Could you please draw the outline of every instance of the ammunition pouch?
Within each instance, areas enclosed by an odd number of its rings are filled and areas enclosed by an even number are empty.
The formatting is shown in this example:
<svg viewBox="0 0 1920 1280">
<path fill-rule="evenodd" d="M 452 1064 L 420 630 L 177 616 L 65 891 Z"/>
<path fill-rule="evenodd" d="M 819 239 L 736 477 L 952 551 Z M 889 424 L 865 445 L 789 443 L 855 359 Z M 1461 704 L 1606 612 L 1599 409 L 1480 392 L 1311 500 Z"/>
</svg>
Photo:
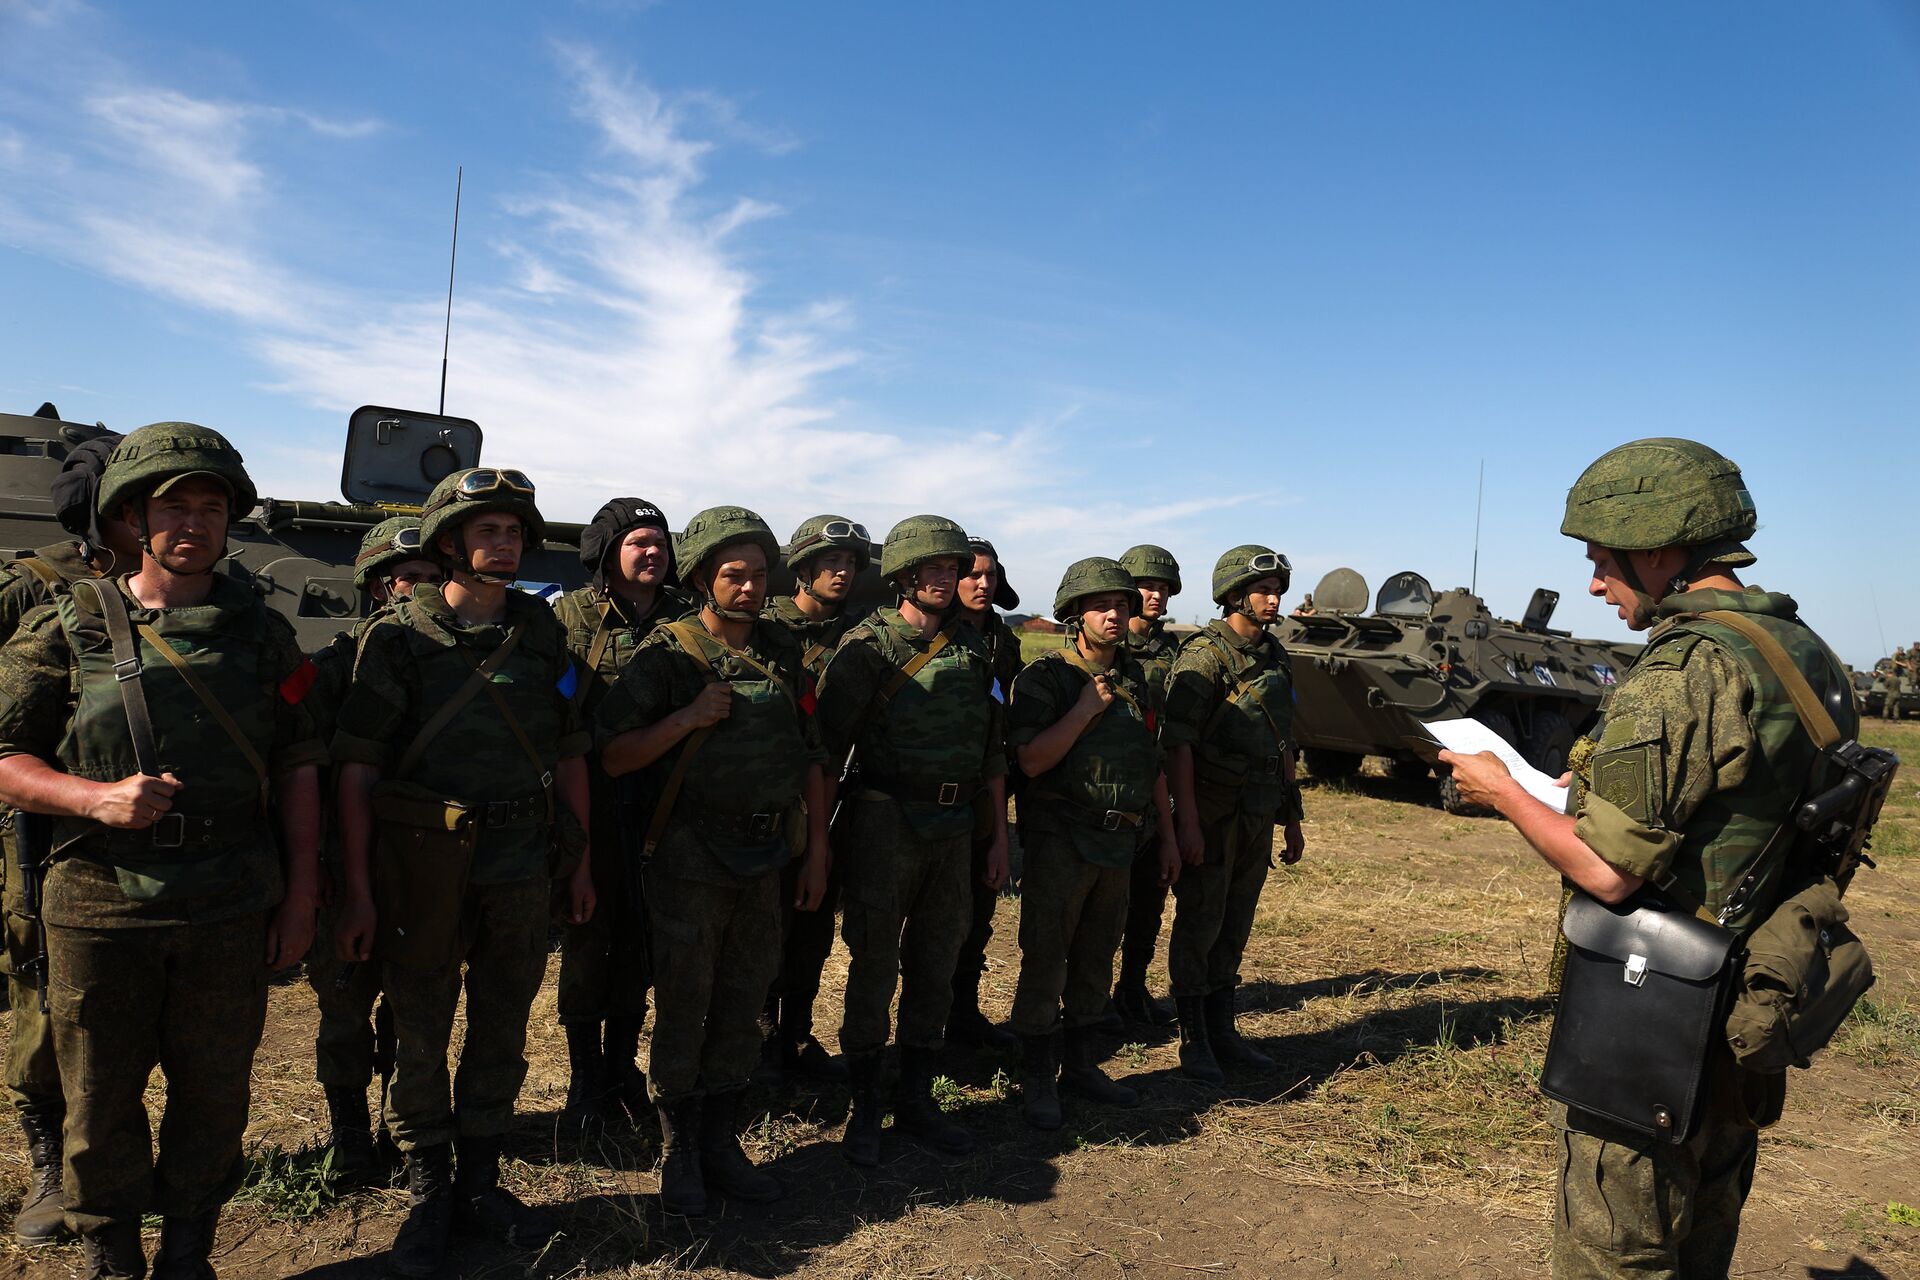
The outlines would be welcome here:
<svg viewBox="0 0 1920 1280">
<path fill-rule="evenodd" d="M 385 780 L 375 786 L 373 798 L 376 844 L 372 879 L 378 922 L 375 950 L 382 962 L 417 972 L 432 972 L 458 960 L 465 891 L 485 806 L 470 807 L 409 783 Z"/>
<path fill-rule="evenodd" d="M 1847 926 L 1849 915 L 1840 900 L 1840 887 L 1831 877 L 1823 877 L 1787 898 L 1749 937 L 1733 1004 L 1726 1023 L 1726 1039 L 1737 1063 L 1747 1070 L 1768 1074 L 1784 1072 L 1789 1066 L 1807 1068 L 1811 1055 L 1827 1045 L 1875 977 L 1865 947 Z"/>
<path fill-rule="evenodd" d="M 1576 890 L 1568 904 L 1561 928 L 1568 944 L 1556 1016 L 1540 1081 L 1542 1093 L 1573 1108 L 1598 1115 L 1660 1142 L 1678 1144 L 1689 1140 L 1705 1110 L 1705 1085 L 1711 1054 L 1719 1051 L 1737 970 L 1733 959 L 1739 941 L 1733 932 L 1674 907 L 1645 889 L 1620 906 L 1609 906 Z"/>
</svg>

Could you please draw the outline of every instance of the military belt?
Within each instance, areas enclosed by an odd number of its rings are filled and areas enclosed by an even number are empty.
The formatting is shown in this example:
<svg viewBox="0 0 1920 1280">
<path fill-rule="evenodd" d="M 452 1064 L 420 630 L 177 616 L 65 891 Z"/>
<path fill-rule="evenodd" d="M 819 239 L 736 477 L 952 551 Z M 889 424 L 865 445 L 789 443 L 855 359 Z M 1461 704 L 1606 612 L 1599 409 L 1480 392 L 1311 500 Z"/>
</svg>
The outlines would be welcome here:
<svg viewBox="0 0 1920 1280">
<path fill-rule="evenodd" d="M 472 808 L 480 824 L 490 829 L 496 829 L 534 825 L 546 821 L 548 816 L 548 803 L 546 793 L 542 792 L 515 799 L 489 802 Z"/>
<path fill-rule="evenodd" d="M 769 842 L 783 834 L 786 811 L 760 812 L 748 814 L 703 812 L 695 813 L 695 823 L 707 832 L 718 835 Z"/>
<path fill-rule="evenodd" d="M 222 815 L 198 815 L 169 812 L 148 827 L 140 829 L 107 829 L 103 843 L 107 853 L 116 855 L 205 850 L 239 844 L 257 835 L 262 829 L 261 814 L 251 809 L 245 812 Z M 74 852 L 85 854 L 80 845 Z"/>
<path fill-rule="evenodd" d="M 982 787 L 979 778 L 952 781 L 876 778 L 863 778 L 863 784 L 868 788 L 900 801 L 931 803 L 943 807 L 953 807 L 969 804 Z"/>
</svg>

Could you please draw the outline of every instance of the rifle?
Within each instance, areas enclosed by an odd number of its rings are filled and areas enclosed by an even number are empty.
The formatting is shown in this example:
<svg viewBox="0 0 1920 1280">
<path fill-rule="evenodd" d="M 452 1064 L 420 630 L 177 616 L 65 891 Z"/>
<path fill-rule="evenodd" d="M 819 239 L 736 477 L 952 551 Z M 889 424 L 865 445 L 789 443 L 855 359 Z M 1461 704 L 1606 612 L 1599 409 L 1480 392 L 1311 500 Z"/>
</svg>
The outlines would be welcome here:
<svg viewBox="0 0 1920 1280">
<path fill-rule="evenodd" d="M 828 825 L 831 841 L 847 804 L 846 798 L 851 788 L 857 784 L 859 779 L 858 746 L 856 742 L 849 746 L 838 775 L 833 807 L 828 820 Z"/>
<path fill-rule="evenodd" d="M 48 1013 L 47 979 L 49 963 L 46 929 L 41 919 L 42 891 L 52 849 L 52 819 L 46 815 L 15 811 L 12 816 L 16 869 L 21 878 L 21 905 L 23 914 L 32 921 L 35 939 L 34 956 L 27 964 L 24 976 L 37 989 L 41 1013 Z"/>
<path fill-rule="evenodd" d="M 395 1021 L 388 997 L 383 993 L 374 1014 L 374 1048 L 372 1064 L 376 1077 L 380 1083 L 380 1103 L 378 1129 L 382 1134 L 386 1134 L 387 1103 L 396 1064 L 396 1034 Z"/>
</svg>

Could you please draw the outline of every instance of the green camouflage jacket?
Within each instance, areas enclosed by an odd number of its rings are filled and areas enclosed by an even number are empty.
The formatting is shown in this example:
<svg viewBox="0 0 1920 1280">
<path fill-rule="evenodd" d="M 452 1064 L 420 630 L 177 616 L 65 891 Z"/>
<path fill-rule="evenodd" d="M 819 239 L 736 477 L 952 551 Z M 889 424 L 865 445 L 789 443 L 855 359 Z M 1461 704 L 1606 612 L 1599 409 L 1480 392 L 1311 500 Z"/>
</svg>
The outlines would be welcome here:
<svg viewBox="0 0 1920 1280">
<path fill-rule="evenodd" d="M 832 617 L 817 620 L 804 613 L 792 597 L 780 597 L 768 609 L 770 616 L 792 630 L 802 646 L 803 664 L 811 678 L 817 682 L 833 652 L 849 630 L 861 620 L 845 607 Z"/>
<path fill-rule="evenodd" d="M 848 632 L 834 654 L 819 684 L 817 716 L 825 745 L 836 766 L 856 743 L 865 785 L 900 799 L 909 824 L 923 837 L 946 837 L 971 832 L 974 820 L 969 800 L 984 780 L 1005 776 L 1004 707 L 995 696 L 995 679 L 986 642 L 969 624 L 955 622 L 950 641 L 887 701 L 879 696 L 898 671 L 934 642 L 905 622 L 897 608 L 880 608 Z M 951 797 L 941 791 L 953 783 Z"/>
<path fill-rule="evenodd" d="M 55 819 L 55 846 L 73 841 L 47 879 L 43 916 L 50 925 L 81 927 L 159 925 L 223 919 L 258 911 L 278 901 L 284 885 L 272 817 L 261 812 L 260 782 L 252 766 L 181 677 L 141 638 L 142 676 L 160 764 L 183 781 L 174 809 L 195 832 L 215 834 L 166 853 L 135 833 L 117 834 L 81 819 Z M 29 754 L 94 781 L 117 781 L 138 772 L 104 623 L 78 596 L 65 595 L 52 608 L 35 611 L 0 653 L 0 755 Z M 240 728 L 272 778 L 326 759 L 305 700 L 314 674 L 287 621 L 268 610 L 246 583 L 221 576 L 204 606 L 148 610 L 127 595 L 130 621 L 151 626 L 191 668 Z M 102 585 L 126 593 L 123 579 Z"/>
<path fill-rule="evenodd" d="M 1167 632 L 1164 619 L 1152 621 L 1144 636 L 1129 630 L 1127 644 L 1132 654 L 1141 664 L 1149 681 L 1161 697 L 1165 696 L 1173 664 L 1180 648 L 1179 643 Z"/>
<path fill-rule="evenodd" d="M 25 563 L 30 559 L 53 571 L 61 589 L 79 579 L 99 576 L 82 554 L 78 543 L 68 540 L 36 549 L 30 556 L 24 556 L 0 570 L 0 643 L 11 637 L 19 627 L 26 614 L 33 609 L 51 603 L 58 589 Z"/>
<path fill-rule="evenodd" d="M 579 677 L 553 609 L 532 595 L 509 590 L 504 623 L 469 626 L 458 619 L 435 585 L 423 584 L 370 627 L 362 639 L 351 685 L 339 712 L 333 743 L 336 762 L 373 765 L 389 780 L 424 725 L 515 628 L 521 632 L 520 642 L 491 678 L 540 758 L 541 769 L 550 774 L 559 760 L 583 756 L 591 743 L 571 701 Z M 447 799 L 471 805 L 538 797 L 543 781 L 492 698 L 483 690 L 469 699 L 423 752 L 407 781 Z M 551 823 L 537 818 L 481 830 L 469 879 L 476 884 L 503 883 L 544 876 Z"/>
<path fill-rule="evenodd" d="M 1109 673 L 1119 691 L 1113 703 L 1084 730 L 1063 759 L 1045 773 L 1029 779 L 1018 803 L 1022 829 L 1065 832 L 1086 860 L 1106 866 L 1129 865 L 1140 845 L 1155 832 L 1157 817 L 1153 809 L 1154 786 L 1162 768 L 1157 736 L 1160 698 L 1138 661 L 1122 646 L 1116 667 Z M 1091 679 L 1076 650 L 1050 650 L 1021 670 L 1007 714 L 1009 752 L 1029 743 L 1069 712 Z"/>
<path fill-rule="evenodd" d="M 651 613 L 644 620 L 631 617 L 631 605 L 611 592 L 602 593 L 589 584 L 565 594 L 554 605 L 554 612 L 566 629 L 567 645 L 581 672 L 575 699 L 583 724 L 590 727 L 597 707 L 614 680 L 650 633 L 663 624 L 698 612 L 691 598 L 675 588 L 661 587 Z M 603 625 L 607 632 L 605 640 L 599 642 L 600 654 L 597 663 L 588 663 Z"/>
<path fill-rule="evenodd" d="M 1215 620 L 1181 647 L 1170 674 L 1161 734 L 1164 747 L 1190 746 L 1193 750 L 1196 799 L 1203 821 L 1212 821 L 1231 812 L 1275 814 L 1281 821 L 1296 814 L 1296 789 L 1285 781 L 1282 756 L 1292 745 L 1293 690 L 1289 657 L 1279 641 L 1264 632 L 1250 640 L 1241 638 L 1224 620 Z"/>
</svg>

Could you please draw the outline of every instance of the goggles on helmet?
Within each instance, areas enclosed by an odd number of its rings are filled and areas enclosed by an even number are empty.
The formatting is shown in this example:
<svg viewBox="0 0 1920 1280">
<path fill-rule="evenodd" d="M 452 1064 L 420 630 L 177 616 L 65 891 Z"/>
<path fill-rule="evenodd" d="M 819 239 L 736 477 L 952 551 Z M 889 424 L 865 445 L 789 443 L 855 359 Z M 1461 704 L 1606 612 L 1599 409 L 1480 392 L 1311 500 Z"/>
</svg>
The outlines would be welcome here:
<svg viewBox="0 0 1920 1280">
<path fill-rule="evenodd" d="M 421 539 L 421 532 L 418 527 L 402 528 L 394 534 L 391 540 L 392 547 L 397 550 L 411 552 L 420 550 L 422 544 Z"/>
<path fill-rule="evenodd" d="M 859 523 L 841 520 L 828 521 L 819 531 L 792 548 L 797 553 L 822 542 L 842 542 L 854 538 L 866 543 L 871 540 L 865 526 Z"/>
<path fill-rule="evenodd" d="M 459 480 L 457 488 L 460 494 L 471 497 L 506 489 L 532 497 L 535 492 L 535 485 L 524 473 L 514 469 L 481 468 L 470 471 Z"/>
<path fill-rule="evenodd" d="M 1245 565 L 1247 569 L 1260 575 L 1284 572 L 1290 575 L 1291 571 L 1290 561 L 1284 554 L 1270 553 L 1259 553 L 1249 558 Z"/>
</svg>

